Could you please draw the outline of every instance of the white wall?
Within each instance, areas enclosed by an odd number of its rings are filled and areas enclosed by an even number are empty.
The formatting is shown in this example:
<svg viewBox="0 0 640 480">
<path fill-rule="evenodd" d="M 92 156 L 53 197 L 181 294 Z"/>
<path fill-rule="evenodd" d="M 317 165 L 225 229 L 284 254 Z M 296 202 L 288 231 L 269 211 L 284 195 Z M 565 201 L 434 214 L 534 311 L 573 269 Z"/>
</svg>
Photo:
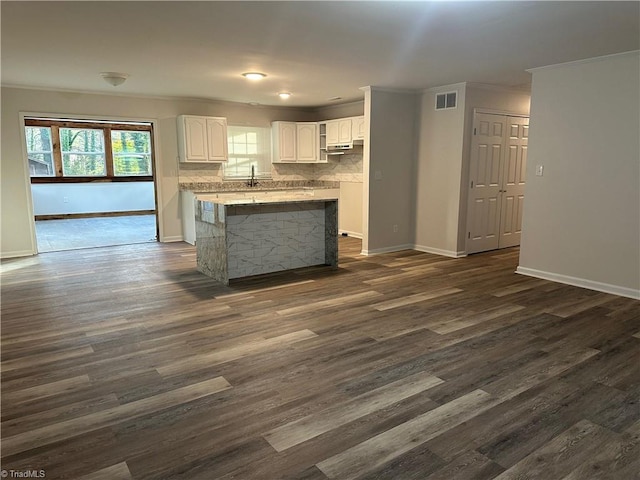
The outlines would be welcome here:
<svg viewBox="0 0 640 480">
<path fill-rule="evenodd" d="M 418 107 L 418 96 L 412 93 L 389 91 L 372 87 L 365 91 L 365 122 L 368 135 L 365 139 L 363 162 L 363 174 L 364 178 L 363 193 L 365 201 L 363 208 L 363 253 L 376 253 L 410 248 L 413 242 L 414 228 L 413 219 L 415 202 L 413 184 L 415 161 L 415 144 Z"/>
<path fill-rule="evenodd" d="M 463 167 L 463 142 L 465 119 L 465 84 L 456 84 L 426 90 L 420 97 L 420 115 L 416 173 L 415 249 L 451 256 L 458 256 L 459 219 L 461 192 L 461 182 Z M 457 108 L 435 111 L 435 97 L 437 93 L 458 91 Z"/>
<path fill-rule="evenodd" d="M 640 58 L 638 52 L 634 52 L 533 70 L 530 138 L 522 242 L 518 272 L 633 297 L 640 298 L 640 147 L 638 139 L 640 128 Z M 544 165 L 544 176 L 535 176 L 535 165 Z"/>
<path fill-rule="evenodd" d="M 2 100 L 0 186 L 1 199 L 0 212 L 0 256 L 5 257 L 34 254 L 35 247 L 29 178 L 26 171 L 21 130 L 20 112 L 75 116 L 90 118 L 138 120 L 153 121 L 155 125 L 156 172 L 160 199 L 159 209 L 160 241 L 173 241 L 182 239 L 179 207 L 176 116 L 182 114 L 226 116 L 230 124 L 247 124 L 268 126 L 272 120 L 314 120 L 316 114 L 313 110 L 305 109 L 265 107 L 218 101 L 168 99 L 36 90 L 3 87 L 1 91 Z"/>
<path fill-rule="evenodd" d="M 136 211 L 147 210 L 155 210 L 154 182 L 140 182 L 57 183 L 35 184 L 31 185 L 34 215 L 78 214 L 89 213 Z"/>
</svg>

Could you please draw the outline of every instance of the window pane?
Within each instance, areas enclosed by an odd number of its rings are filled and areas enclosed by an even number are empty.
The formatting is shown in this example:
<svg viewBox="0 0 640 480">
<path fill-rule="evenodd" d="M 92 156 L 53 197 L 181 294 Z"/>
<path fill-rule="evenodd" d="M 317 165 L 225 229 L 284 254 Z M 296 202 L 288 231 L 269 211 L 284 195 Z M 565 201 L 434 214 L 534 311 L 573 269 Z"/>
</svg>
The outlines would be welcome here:
<svg viewBox="0 0 640 480">
<path fill-rule="evenodd" d="M 115 176 L 152 176 L 151 151 L 151 141 L 150 132 L 142 131 L 118 131 L 114 130 L 111 134 Z"/>
<path fill-rule="evenodd" d="M 106 168 L 104 150 L 104 140 L 103 131 L 94 129 L 64 128 L 59 128 L 63 165 L 63 174 L 66 176 L 106 176 Z"/>
<path fill-rule="evenodd" d="M 28 156 L 29 164 L 30 176 L 55 176 L 53 161 L 53 156 L 49 153 L 29 153 Z"/>
<path fill-rule="evenodd" d="M 52 148 L 51 131 L 50 127 L 33 127 L 27 126 L 25 129 L 25 134 L 30 176 L 55 176 L 55 171 L 53 161 Z"/>
<path fill-rule="evenodd" d="M 91 154 L 63 153 L 62 156 L 64 176 L 106 176 L 106 166 L 104 154 Z"/>
</svg>

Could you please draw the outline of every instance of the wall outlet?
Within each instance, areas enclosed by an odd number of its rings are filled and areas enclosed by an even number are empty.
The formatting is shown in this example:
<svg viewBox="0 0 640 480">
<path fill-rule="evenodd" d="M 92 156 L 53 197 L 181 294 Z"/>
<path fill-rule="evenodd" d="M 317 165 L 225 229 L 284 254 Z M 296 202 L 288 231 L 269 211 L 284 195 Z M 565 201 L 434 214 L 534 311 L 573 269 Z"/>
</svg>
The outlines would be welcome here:
<svg viewBox="0 0 640 480">
<path fill-rule="evenodd" d="M 64 196 L 66 197 L 63 197 L 63 203 L 68 203 L 69 201 L 68 197 Z"/>
<path fill-rule="evenodd" d="M 536 171 L 535 169 L 536 175 L 537 176 L 543 176 L 544 165 L 536 165 Z"/>
<path fill-rule="evenodd" d="M 398 232 L 399 228 L 397 224 L 394 224 L 393 227 L 393 232 L 396 233 Z"/>
<path fill-rule="evenodd" d="M 383 177 L 382 172 L 383 171 L 377 170 L 375 171 L 374 172 L 374 179 L 377 180 L 382 180 Z"/>
</svg>

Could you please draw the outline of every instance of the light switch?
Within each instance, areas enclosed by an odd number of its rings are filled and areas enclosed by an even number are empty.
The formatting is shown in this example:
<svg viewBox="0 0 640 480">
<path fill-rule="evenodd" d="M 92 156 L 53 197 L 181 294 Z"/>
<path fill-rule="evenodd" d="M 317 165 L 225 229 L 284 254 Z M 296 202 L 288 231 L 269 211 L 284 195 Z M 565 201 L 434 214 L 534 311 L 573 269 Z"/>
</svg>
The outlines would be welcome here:
<svg viewBox="0 0 640 480">
<path fill-rule="evenodd" d="M 380 170 L 376 170 L 374 173 L 374 179 L 377 180 L 382 180 L 382 172 Z"/>
<path fill-rule="evenodd" d="M 543 176 L 543 172 L 544 166 L 542 165 L 536 165 L 536 176 Z"/>
</svg>

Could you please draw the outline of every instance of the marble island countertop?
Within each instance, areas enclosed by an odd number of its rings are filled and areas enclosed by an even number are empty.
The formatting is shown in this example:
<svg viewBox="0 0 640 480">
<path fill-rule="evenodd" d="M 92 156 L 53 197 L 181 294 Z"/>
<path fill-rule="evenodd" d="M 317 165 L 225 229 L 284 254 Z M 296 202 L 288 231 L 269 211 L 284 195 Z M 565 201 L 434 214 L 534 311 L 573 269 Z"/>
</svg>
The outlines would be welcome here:
<svg viewBox="0 0 640 480">
<path fill-rule="evenodd" d="M 272 204 L 337 200 L 339 195 L 339 189 L 321 188 L 309 188 L 307 187 L 293 190 L 243 191 L 235 192 L 213 193 L 204 193 L 196 194 L 196 200 L 205 202 L 209 202 L 229 206 L 237 205 Z"/>
</svg>

